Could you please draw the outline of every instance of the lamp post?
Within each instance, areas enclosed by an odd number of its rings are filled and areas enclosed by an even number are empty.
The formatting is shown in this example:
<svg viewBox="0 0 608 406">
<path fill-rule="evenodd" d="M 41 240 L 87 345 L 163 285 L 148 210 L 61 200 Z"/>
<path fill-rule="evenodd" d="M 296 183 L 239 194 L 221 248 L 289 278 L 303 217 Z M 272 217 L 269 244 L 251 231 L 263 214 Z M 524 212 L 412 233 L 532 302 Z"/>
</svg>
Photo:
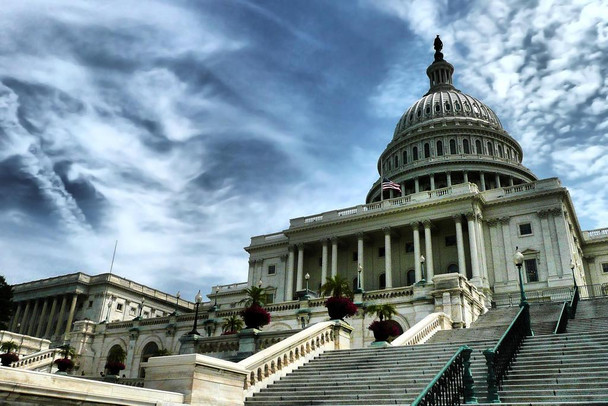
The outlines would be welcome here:
<svg viewBox="0 0 608 406">
<path fill-rule="evenodd" d="M 261 279 L 258 281 L 258 287 L 261 288 L 262 288 L 263 282 Z"/>
<path fill-rule="evenodd" d="M 202 301 L 202 296 L 199 290 L 195 298 L 196 305 L 195 316 L 192 330 L 187 334 L 192 335 L 200 335 L 198 331 L 197 330 L 197 320 L 198 316 L 199 306 Z"/>
<path fill-rule="evenodd" d="M 526 305 L 527 305 L 527 300 L 524 289 L 523 283 L 522 270 L 521 270 L 524 258 L 523 254 L 519 251 L 516 246 L 516 252 L 513 257 L 513 261 L 516 266 L 518 270 L 520 289 L 520 307 Z"/>
<path fill-rule="evenodd" d="M 358 266 L 358 270 L 357 287 L 358 293 L 361 293 L 362 291 L 361 284 L 361 280 L 363 268 L 361 264 Z"/>
<path fill-rule="evenodd" d="M 573 278 L 574 286 L 575 290 L 577 288 L 577 284 L 574 270 L 576 266 L 576 264 L 574 260 L 572 259 L 570 263 L 570 270 L 571 268 Z"/>
<path fill-rule="evenodd" d="M 303 297 L 305 299 L 310 299 L 309 290 L 309 281 L 310 277 L 309 273 L 306 273 L 304 277 L 306 281 L 306 291 Z"/>
<path fill-rule="evenodd" d="M 420 257 L 421 269 L 421 279 L 420 283 L 424 285 L 426 283 L 425 264 L 426 259 L 425 258 L 422 254 Z"/>
</svg>

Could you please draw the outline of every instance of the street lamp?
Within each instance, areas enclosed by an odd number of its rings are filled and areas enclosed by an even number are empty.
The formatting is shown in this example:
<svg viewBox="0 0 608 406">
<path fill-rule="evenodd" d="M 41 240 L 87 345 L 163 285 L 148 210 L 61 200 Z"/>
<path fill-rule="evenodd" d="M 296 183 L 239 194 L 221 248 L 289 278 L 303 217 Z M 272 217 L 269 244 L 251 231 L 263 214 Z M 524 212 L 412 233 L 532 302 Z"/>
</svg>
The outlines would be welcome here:
<svg viewBox="0 0 608 406">
<path fill-rule="evenodd" d="M 362 291 L 361 286 L 361 280 L 363 268 L 362 264 L 359 264 L 358 269 L 358 276 L 357 280 L 358 290 L 360 294 Z"/>
<path fill-rule="evenodd" d="M 306 286 L 306 291 L 308 294 L 309 288 L 309 281 L 310 277 L 309 273 L 307 273 L 305 274 Z"/>
<path fill-rule="evenodd" d="M 199 290 L 195 298 L 196 305 L 195 316 L 192 330 L 187 334 L 192 335 L 200 335 L 200 334 L 197 330 L 197 320 L 198 316 L 199 306 L 202 301 L 202 296 Z"/>
<path fill-rule="evenodd" d="M 574 260 L 572 259 L 570 263 L 570 270 L 571 268 L 574 283 L 574 287 L 575 289 L 577 288 L 577 284 L 574 270 L 576 265 Z"/>
<path fill-rule="evenodd" d="M 513 257 L 513 263 L 517 266 L 518 270 L 520 287 L 520 307 L 526 305 L 527 305 L 527 300 L 524 289 L 523 283 L 522 270 L 521 270 L 524 259 L 523 255 L 516 246 L 516 252 Z"/>
<path fill-rule="evenodd" d="M 426 278 L 425 269 L 425 262 L 426 260 L 424 256 L 422 255 L 420 256 L 421 270 L 421 284 L 425 284 L 426 282 L 425 276 Z"/>
<path fill-rule="evenodd" d="M 262 288 L 263 283 L 261 279 L 258 281 L 258 287 L 261 288 Z"/>
</svg>

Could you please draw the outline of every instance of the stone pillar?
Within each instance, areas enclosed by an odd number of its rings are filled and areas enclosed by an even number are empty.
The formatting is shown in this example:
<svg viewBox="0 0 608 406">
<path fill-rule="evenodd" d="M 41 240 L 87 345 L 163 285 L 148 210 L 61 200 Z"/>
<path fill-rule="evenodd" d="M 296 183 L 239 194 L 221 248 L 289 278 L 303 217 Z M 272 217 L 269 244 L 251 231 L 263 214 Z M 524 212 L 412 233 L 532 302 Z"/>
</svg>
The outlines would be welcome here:
<svg viewBox="0 0 608 406">
<path fill-rule="evenodd" d="M 415 193 L 418 193 L 420 191 L 419 178 L 417 177 L 414 179 L 415 183 Z"/>
<path fill-rule="evenodd" d="M 480 177 L 481 191 L 485 191 L 486 189 L 485 176 L 483 172 L 481 172 L 479 173 Z"/>
<path fill-rule="evenodd" d="M 294 269 L 295 257 L 294 253 L 293 246 L 290 245 L 288 249 L 288 255 L 287 274 L 286 283 L 285 300 L 289 301 L 293 299 L 293 279 Z"/>
<path fill-rule="evenodd" d="M 21 320 L 20 326 L 18 330 L 18 333 L 22 334 L 26 334 L 26 330 L 25 329 L 29 314 L 30 306 L 30 302 L 29 300 L 26 302 L 26 306 Z"/>
<path fill-rule="evenodd" d="M 465 171 L 463 172 L 464 182 L 464 183 L 468 183 L 469 181 L 468 177 L 468 173 L 469 172 Z"/>
<path fill-rule="evenodd" d="M 65 333 L 63 334 L 67 335 L 70 333 L 71 329 L 71 325 L 73 321 L 78 296 L 75 292 L 72 297 L 72 301 L 71 303 L 67 321 Z"/>
<path fill-rule="evenodd" d="M 450 187 L 452 186 L 451 176 L 451 172 L 446 172 L 447 180 L 447 186 Z"/>
<path fill-rule="evenodd" d="M 62 300 L 59 313 L 55 330 L 54 334 L 55 336 L 59 336 L 63 321 L 65 310 L 67 299 L 66 295 L 62 296 Z"/>
<path fill-rule="evenodd" d="M 403 181 L 400 185 L 401 191 L 401 195 L 402 197 L 405 196 L 405 187 L 406 183 L 404 182 Z"/>
<path fill-rule="evenodd" d="M 391 240 L 391 231 L 390 227 L 383 228 L 385 236 L 385 274 L 386 288 L 392 288 L 392 263 Z"/>
<path fill-rule="evenodd" d="M 43 337 L 49 337 L 50 335 L 50 331 L 55 314 L 56 310 L 57 301 L 57 297 L 53 297 L 53 299 L 51 307 L 49 314 L 47 323 Z"/>
<path fill-rule="evenodd" d="M 478 251 L 480 255 L 480 274 L 482 278 L 486 280 L 488 279 L 487 270 L 487 266 L 485 238 L 484 236 L 482 218 L 479 214 L 476 223 L 477 228 L 476 232 L 476 236 L 478 247 Z"/>
<path fill-rule="evenodd" d="M 509 186 L 513 186 L 514 184 L 513 177 L 511 176 L 509 176 Z"/>
<path fill-rule="evenodd" d="M 495 176 L 496 189 L 497 188 L 503 187 L 501 185 L 500 177 L 498 173 L 496 173 Z"/>
<path fill-rule="evenodd" d="M 331 276 L 334 277 L 337 275 L 338 259 L 338 241 L 336 237 L 332 237 L 334 238 L 331 238 L 332 248 L 331 269 Z"/>
<path fill-rule="evenodd" d="M 256 279 L 255 276 L 255 264 L 256 260 L 250 258 L 248 262 L 249 266 L 248 273 L 248 279 L 254 286 L 255 284 Z"/>
<path fill-rule="evenodd" d="M 546 258 L 547 274 L 545 275 L 541 270 L 542 268 L 539 269 L 539 281 L 547 280 L 547 279 L 552 278 L 553 279 L 558 277 L 553 247 L 553 243 L 551 237 L 551 232 L 549 227 L 548 218 L 550 214 L 548 210 L 542 210 L 537 212 L 537 213 L 541 220 L 542 237 L 543 241 L 544 251 Z M 543 275 L 546 279 L 542 279 Z"/>
<path fill-rule="evenodd" d="M 434 190 L 435 188 L 435 183 L 434 174 L 431 174 L 430 176 L 430 180 L 431 190 Z"/>
<path fill-rule="evenodd" d="M 503 241 L 504 251 L 504 256 L 505 260 L 506 268 L 507 281 L 518 281 L 517 271 L 515 267 L 512 262 L 512 257 L 515 252 L 515 248 L 512 244 L 511 240 L 511 236 L 509 227 L 510 217 L 500 217 L 499 221 L 501 225 Z"/>
<path fill-rule="evenodd" d="M 39 322 L 37 323 L 37 327 L 35 333 L 35 337 L 40 337 L 42 327 L 46 318 L 46 314 L 48 305 L 48 298 L 44 298 L 43 301 L 43 307 L 40 316 Z"/>
<path fill-rule="evenodd" d="M 569 243 L 569 233 L 566 226 L 566 221 L 561 208 L 557 208 L 552 210 L 552 211 L 558 246 L 558 251 L 561 261 L 560 268 L 561 272 L 558 272 L 558 275 L 564 277 L 566 274 L 572 277 L 570 268 L 569 266 L 572 254 Z"/>
<path fill-rule="evenodd" d="M 299 244 L 297 245 L 298 249 L 297 274 L 296 283 L 296 290 L 300 292 L 303 288 L 303 274 L 304 248 L 304 244 Z"/>
<path fill-rule="evenodd" d="M 453 216 L 455 222 L 456 230 L 457 247 L 458 257 L 458 265 L 460 274 L 466 277 L 466 259 L 464 250 L 464 246 L 462 226 L 462 219 L 460 214 Z"/>
<path fill-rule="evenodd" d="M 358 233 L 357 235 L 358 251 L 357 257 L 358 261 L 358 269 L 362 269 L 361 275 L 361 279 L 359 282 L 360 287 L 363 291 L 364 287 L 365 272 L 364 263 L 364 234 L 362 233 Z"/>
<path fill-rule="evenodd" d="M 31 317 L 29 318 L 27 331 L 27 335 L 31 336 L 35 333 L 34 327 L 36 323 L 38 316 L 38 310 L 39 300 L 35 299 L 37 300 L 34 300 L 34 306 Z"/>
<path fill-rule="evenodd" d="M 501 283 L 505 281 L 506 277 L 506 268 L 502 254 L 500 251 L 504 244 L 502 240 L 502 233 L 500 233 L 498 219 L 488 219 L 487 222 L 490 232 L 490 245 L 492 252 L 492 261 L 493 267 L 494 283 Z"/>
<path fill-rule="evenodd" d="M 467 213 L 466 217 L 467 217 L 468 224 L 469 240 L 471 259 L 472 273 L 472 277 L 477 283 L 481 282 L 479 267 L 479 260 L 477 247 L 476 230 L 476 217 L 474 213 Z"/>
<path fill-rule="evenodd" d="M 422 279 L 421 272 L 420 258 L 421 252 L 420 247 L 419 224 L 419 222 L 412 222 L 411 226 L 413 230 L 414 252 L 415 276 L 416 282 L 418 282 Z"/>
<path fill-rule="evenodd" d="M 321 284 L 324 284 L 326 282 L 328 267 L 328 240 L 329 239 L 325 238 L 321 240 L 322 246 L 322 256 L 321 277 Z"/>
<path fill-rule="evenodd" d="M 18 302 L 16 310 L 11 322 L 10 331 L 15 332 L 16 332 L 17 326 L 19 323 L 19 317 L 21 312 L 22 306 L 22 302 Z"/>
<path fill-rule="evenodd" d="M 432 242 L 431 229 L 431 224 L 430 220 L 425 220 L 423 224 L 424 224 L 425 239 L 426 273 L 426 280 L 431 282 L 434 275 L 433 260 Z"/>
</svg>

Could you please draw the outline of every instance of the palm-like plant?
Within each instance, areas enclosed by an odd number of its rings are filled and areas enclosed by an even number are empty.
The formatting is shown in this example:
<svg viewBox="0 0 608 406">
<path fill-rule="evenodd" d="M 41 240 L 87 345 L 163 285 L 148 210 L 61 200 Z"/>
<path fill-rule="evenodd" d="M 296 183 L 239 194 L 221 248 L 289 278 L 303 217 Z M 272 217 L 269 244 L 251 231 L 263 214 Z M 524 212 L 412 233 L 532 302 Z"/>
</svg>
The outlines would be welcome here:
<svg viewBox="0 0 608 406">
<path fill-rule="evenodd" d="M 0 344 L 0 351 L 4 351 L 2 352 L 7 353 L 13 352 L 19 348 L 19 346 L 13 341 L 5 341 Z"/>
<path fill-rule="evenodd" d="M 252 286 L 242 291 L 247 296 L 237 303 L 244 304 L 246 308 L 254 305 L 262 306 L 266 304 L 267 292 L 267 288 L 264 288 L 252 285 Z"/>
<path fill-rule="evenodd" d="M 325 283 L 321 287 L 321 293 L 324 297 L 326 295 L 336 297 L 346 297 L 353 298 L 353 293 L 349 285 L 348 280 L 340 275 L 336 275 L 333 277 L 327 277 Z"/>
<path fill-rule="evenodd" d="M 222 326 L 223 330 L 223 332 L 236 332 L 240 331 L 243 327 L 244 324 L 242 318 L 237 315 L 231 315 L 225 319 Z"/>
<path fill-rule="evenodd" d="M 365 314 L 375 314 L 380 321 L 393 319 L 391 317 L 398 314 L 396 309 L 393 304 L 375 304 L 365 307 Z"/>
<path fill-rule="evenodd" d="M 74 347 L 73 347 L 68 344 L 64 344 L 66 345 L 59 346 L 61 356 L 63 356 L 63 358 L 74 358 L 76 355 Z"/>
</svg>

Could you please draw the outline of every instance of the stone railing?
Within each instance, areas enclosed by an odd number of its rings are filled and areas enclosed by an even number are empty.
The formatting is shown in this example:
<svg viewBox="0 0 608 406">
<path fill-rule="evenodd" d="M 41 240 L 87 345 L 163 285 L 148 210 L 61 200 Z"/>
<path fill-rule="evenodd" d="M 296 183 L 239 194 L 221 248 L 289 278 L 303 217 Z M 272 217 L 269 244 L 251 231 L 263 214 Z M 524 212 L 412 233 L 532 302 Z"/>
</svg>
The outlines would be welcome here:
<svg viewBox="0 0 608 406">
<path fill-rule="evenodd" d="M 245 369 L 248 373 L 244 386 L 246 397 L 271 383 L 312 359 L 319 354 L 327 350 L 350 348 L 350 334 L 353 328 L 341 321 L 328 321 L 315 324 L 284 340 L 239 362 L 238 365 Z"/>
<path fill-rule="evenodd" d="M 30 354 L 45 350 L 49 348 L 51 341 L 46 339 L 30 336 L 13 332 L 2 330 L 4 331 L 0 331 L 0 342 L 12 341 L 19 346 L 18 354 Z"/>
<path fill-rule="evenodd" d="M 515 195 L 530 193 L 541 191 L 554 189 L 562 187 L 561 183 L 558 178 L 549 178 L 541 180 L 517 185 L 491 189 L 482 192 L 485 199 L 489 200 L 497 198 L 508 197 Z"/>
<path fill-rule="evenodd" d="M 593 230 L 583 231 L 583 237 L 585 240 L 594 239 L 608 238 L 608 228 L 604 228 L 602 229 L 597 229 Z"/>
<path fill-rule="evenodd" d="M 393 346 L 400 346 L 422 344 L 428 340 L 438 331 L 443 330 L 452 329 L 452 319 L 446 314 L 442 312 L 437 312 L 428 315 L 405 332 L 391 342 Z"/>
<path fill-rule="evenodd" d="M 54 360 L 60 353 L 60 349 L 56 348 L 51 348 L 53 349 L 48 349 L 32 354 L 26 356 L 20 357 L 20 360 L 11 364 L 11 368 L 17 368 L 29 370 L 33 370 L 51 364 Z"/>
<path fill-rule="evenodd" d="M 366 292 L 363 296 L 363 300 L 367 301 L 370 300 L 384 299 L 388 299 L 396 297 L 402 297 L 411 296 L 413 299 L 414 287 L 412 286 L 405 287 L 391 288 L 381 290 Z"/>
</svg>

